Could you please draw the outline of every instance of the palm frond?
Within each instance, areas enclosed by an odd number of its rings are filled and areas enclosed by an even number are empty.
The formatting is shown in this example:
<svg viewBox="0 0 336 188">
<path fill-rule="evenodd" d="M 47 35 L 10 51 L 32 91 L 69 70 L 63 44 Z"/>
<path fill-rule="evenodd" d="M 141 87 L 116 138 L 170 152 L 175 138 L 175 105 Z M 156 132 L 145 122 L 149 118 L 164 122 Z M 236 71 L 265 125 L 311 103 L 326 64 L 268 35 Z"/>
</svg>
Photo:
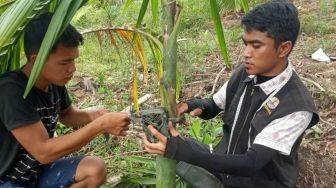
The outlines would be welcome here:
<svg viewBox="0 0 336 188">
<path fill-rule="evenodd" d="M 117 41 L 116 38 L 120 39 L 123 44 L 129 45 L 131 50 L 133 54 L 142 65 L 144 78 L 144 82 L 146 85 L 148 78 L 148 61 L 146 56 L 145 49 L 144 41 L 146 41 L 149 45 L 152 53 L 156 60 L 155 63 L 157 70 L 158 80 L 162 79 L 162 75 L 163 70 L 162 65 L 162 43 L 156 38 L 149 33 L 147 33 L 141 30 L 128 27 L 115 27 L 111 28 L 107 28 L 95 29 L 86 30 L 82 32 L 83 35 L 93 33 L 98 34 L 96 33 L 106 33 L 111 42 L 112 45 L 116 48 L 118 53 L 120 46 Z M 138 70 L 135 62 L 129 62 L 132 63 L 132 101 L 134 105 L 135 110 L 139 111 L 138 100 L 138 89 L 137 91 L 138 83 Z M 100 34 L 99 34 L 98 41 L 101 41 Z"/>
<path fill-rule="evenodd" d="M 0 4 L 0 15 L 11 5 L 16 1 L 14 0 L 10 0 L 12 1 L 7 1 L 3 3 Z"/>
<path fill-rule="evenodd" d="M 42 13 L 49 4 L 51 0 L 34 0 L 28 1 L 22 0 L 18 0 L 14 2 L 10 1 L 10 6 L 1 14 L 0 21 L 0 64 L 1 70 L 0 74 L 15 69 L 20 63 L 20 58 L 18 58 L 23 48 L 19 48 L 17 43 L 22 36 L 25 25 L 34 17 Z M 11 56 L 14 54 L 15 58 Z"/>
</svg>

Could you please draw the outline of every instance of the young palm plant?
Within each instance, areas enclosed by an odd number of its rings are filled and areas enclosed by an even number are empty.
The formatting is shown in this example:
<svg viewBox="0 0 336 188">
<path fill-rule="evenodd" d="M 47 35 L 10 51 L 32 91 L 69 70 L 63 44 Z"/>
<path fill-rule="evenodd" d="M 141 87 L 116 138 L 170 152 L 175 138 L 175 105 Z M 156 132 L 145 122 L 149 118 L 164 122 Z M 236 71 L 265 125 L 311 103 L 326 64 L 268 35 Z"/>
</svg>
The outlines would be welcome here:
<svg viewBox="0 0 336 188">
<path fill-rule="evenodd" d="M 175 110 L 176 102 L 180 88 L 177 66 L 177 37 L 181 22 L 182 13 L 181 15 L 182 4 L 175 0 L 161 0 L 162 9 L 163 9 L 162 19 L 163 33 L 164 38 L 163 45 L 163 62 L 163 66 L 159 66 L 157 74 L 159 81 L 159 88 L 161 96 L 161 105 L 165 107 L 169 113 L 169 117 L 175 117 Z M 176 187 L 176 162 L 172 160 L 160 156 L 156 156 L 156 187 Z M 217 37 L 222 55 L 223 55 L 225 65 L 230 68 L 231 65 L 226 44 L 219 12 L 219 7 L 216 0 L 210 0 L 211 13 L 213 18 L 216 29 Z M 137 22 L 136 26 L 139 27 L 145 14 L 150 0 L 143 0 Z M 158 0 L 151 0 L 150 2 L 152 6 L 152 15 L 155 21 L 157 21 L 158 15 Z M 248 10 L 248 5 L 247 1 L 242 0 L 242 2 L 246 2 L 244 10 Z M 130 3 L 134 0 L 128 0 L 126 3 L 126 8 Z"/>
</svg>

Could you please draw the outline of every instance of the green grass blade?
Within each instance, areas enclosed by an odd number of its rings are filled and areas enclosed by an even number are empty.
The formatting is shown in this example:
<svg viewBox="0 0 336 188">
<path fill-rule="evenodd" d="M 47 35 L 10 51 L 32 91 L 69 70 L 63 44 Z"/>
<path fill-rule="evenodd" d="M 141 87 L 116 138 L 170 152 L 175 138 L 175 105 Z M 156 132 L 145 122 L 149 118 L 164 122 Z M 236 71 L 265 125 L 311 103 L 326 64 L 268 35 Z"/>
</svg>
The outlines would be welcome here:
<svg viewBox="0 0 336 188">
<path fill-rule="evenodd" d="M 153 21 L 156 26 L 158 24 L 159 8 L 159 1 L 157 0 L 151 0 L 151 5 L 152 11 Z"/>
<path fill-rule="evenodd" d="M 135 1 L 133 0 L 127 0 L 125 3 L 123 11 L 126 11 L 130 5 Z"/>
<path fill-rule="evenodd" d="M 136 26 L 138 29 L 141 25 L 143 19 L 147 10 L 148 5 L 149 1 L 150 0 L 143 0 L 140 10 L 136 25 Z"/>
<path fill-rule="evenodd" d="M 218 41 L 220 46 L 221 52 L 223 56 L 224 62 L 227 67 L 231 67 L 231 63 L 229 61 L 229 56 L 227 47 L 224 35 L 223 28 L 220 17 L 219 10 L 216 0 L 210 0 L 211 12 L 215 25 L 216 32 Z"/>
<path fill-rule="evenodd" d="M 244 11 L 244 13 L 245 13 L 249 12 L 250 8 L 248 0 L 240 0 L 240 4 L 242 7 Z"/>
</svg>

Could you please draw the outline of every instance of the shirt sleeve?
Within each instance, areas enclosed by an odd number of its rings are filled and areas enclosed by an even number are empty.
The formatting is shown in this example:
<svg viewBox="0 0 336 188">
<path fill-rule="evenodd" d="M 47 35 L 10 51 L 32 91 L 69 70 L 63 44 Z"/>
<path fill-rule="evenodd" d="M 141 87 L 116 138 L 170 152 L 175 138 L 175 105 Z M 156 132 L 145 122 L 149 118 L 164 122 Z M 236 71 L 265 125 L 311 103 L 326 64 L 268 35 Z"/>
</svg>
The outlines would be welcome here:
<svg viewBox="0 0 336 188">
<path fill-rule="evenodd" d="M 214 94 L 213 99 L 216 105 L 222 110 L 226 109 L 225 108 L 226 98 L 226 93 L 228 82 L 228 80 L 220 89 L 217 93 Z"/>
<path fill-rule="evenodd" d="M 291 114 L 285 116 L 281 118 L 274 120 L 261 131 L 256 137 L 254 141 L 254 144 L 262 145 L 271 148 L 280 152 L 285 155 L 290 155 L 291 150 L 293 146 L 296 141 L 304 132 L 307 128 L 309 124 L 312 119 L 313 113 L 306 111 L 298 111 Z"/>
<path fill-rule="evenodd" d="M 14 84 L 9 83 L 1 85 L 0 100 L 0 119 L 6 128 L 10 131 L 15 128 L 22 126 L 22 125 L 34 123 L 40 121 L 39 115 L 35 107 L 29 99 L 29 97 L 23 99 L 23 94 L 24 88 Z"/>
</svg>

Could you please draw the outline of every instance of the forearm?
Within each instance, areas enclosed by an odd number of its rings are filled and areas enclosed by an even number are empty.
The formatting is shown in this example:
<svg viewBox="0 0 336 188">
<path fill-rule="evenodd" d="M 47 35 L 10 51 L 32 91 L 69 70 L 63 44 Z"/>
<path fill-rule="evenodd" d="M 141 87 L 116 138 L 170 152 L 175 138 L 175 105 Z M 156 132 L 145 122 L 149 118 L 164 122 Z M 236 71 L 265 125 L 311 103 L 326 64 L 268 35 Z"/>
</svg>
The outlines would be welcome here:
<svg viewBox="0 0 336 188">
<path fill-rule="evenodd" d="M 60 117 L 60 122 L 65 125 L 71 127 L 76 128 L 81 127 L 91 122 L 90 114 L 86 111 L 84 110 L 80 110 L 76 109 L 71 115 L 63 116 Z"/>
<path fill-rule="evenodd" d="M 77 151 L 97 136 L 103 133 L 103 128 L 100 122 L 93 121 L 85 126 L 85 127 L 79 129 L 69 134 L 49 139 L 42 143 L 40 147 L 40 149 L 41 147 L 39 159 L 40 157 L 40 162 L 45 163 L 49 163 L 54 161 L 62 157 Z"/>
<path fill-rule="evenodd" d="M 41 121 L 31 124 L 24 125 L 19 127 L 12 130 L 11 131 L 13 135 L 22 146 L 37 160 L 42 164 L 46 164 L 52 162 L 77 150 L 86 144 L 95 137 L 105 131 L 105 128 L 101 121 L 96 120 L 86 126 L 74 132 L 63 136 L 52 138 L 49 137 L 49 134 L 45 127 Z"/>
<path fill-rule="evenodd" d="M 63 112 L 60 113 L 60 122 L 67 126 L 76 128 L 81 127 L 91 122 L 102 115 L 107 112 L 106 110 L 97 108 L 90 108 L 81 110 L 76 108 L 76 107 L 71 106 Z"/>
<path fill-rule="evenodd" d="M 269 148 L 263 146 L 257 145 L 253 145 L 251 149 L 245 154 L 237 155 L 226 155 L 212 154 L 207 152 L 195 150 L 185 143 L 183 139 L 177 137 L 173 137 L 168 140 L 165 156 L 179 161 L 183 161 L 194 165 L 202 167 L 210 171 L 212 171 L 229 174 L 241 176 L 252 176 L 257 170 L 261 168 L 273 158 L 278 152 Z"/>
</svg>

